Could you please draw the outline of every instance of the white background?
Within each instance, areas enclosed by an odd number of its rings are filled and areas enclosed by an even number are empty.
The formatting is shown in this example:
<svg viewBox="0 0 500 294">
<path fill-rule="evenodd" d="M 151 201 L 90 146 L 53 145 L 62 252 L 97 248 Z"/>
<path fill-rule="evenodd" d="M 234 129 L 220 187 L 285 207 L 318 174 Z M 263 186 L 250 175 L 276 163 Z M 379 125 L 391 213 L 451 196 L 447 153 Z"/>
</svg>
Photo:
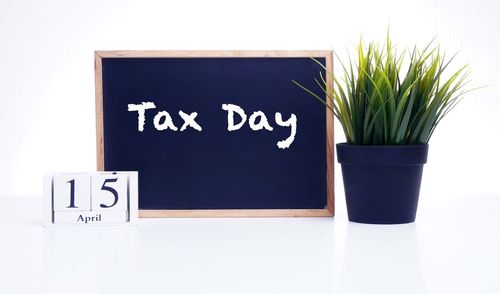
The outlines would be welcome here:
<svg viewBox="0 0 500 294">
<path fill-rule="evenodd" d="M 430 142 L 429 162 L 425 167 L 421 206 L 452 201 L 456 194 L 500 192 L 499 168 L 500 132 L 500 102 L 498 83 L 500 79 L 500 42 L 497 35 L 500 30 L 498 1 L 475 1 L 461 0 L 439 1 L 207 1 L 10 1 L 0 0 L 0 176 L 0 194 L 41 194 L 41 175 L 53 171 L 95 171 L 95 119 L 93 50 L 121 49 L 333 49 L 340 58 L 345 58 L 347 50 L 352 50 L 362 34 L 366 41 L 383 41 L 389 25 L 395 43 L 402 48 L 419 44 L 424 45 L 435 36 L 449 55 L 459 52 L 455 68 L 466 63 L 471 66 L 473 86 L 491 85 L 472 93 L 439 126 Z M 342 198 L 341 178 L 336 176 L 338 201 Z M 338 127 L 335 136 L 336 143 L 345 140 Z"/>
<path fill-rule="evenodd" d="M 19 195 L 2 202 L 0 234 L 4 279 L 2 286 L 11 291 L 22 284 L 30 292 L 68 289 L 72 283 L 80 283 L 80 291 L 87 293 L 116 289 L 138 291 L 145 285 L 134 280 L 141 272 L 149 273 L 144 282 L 152 293 L 163 285 L 174 292 L 201 292 L 228 283 L 228 293 L 287 290 L 305 292 L 334 284 L 346 293 L 364 293 L 378 288 L 381 293 L 401 293 L 405 285 L 413 285 L 412 291 L 438 293 L 462 291 L 492 293 L 494 277 L 498 277 L 500 240 L 499 233 L 500 155 L 500 98 L 498 94 L 500 78 L 499 2 L 495 0 L 397 1 L 259 1 L 27 1 L 0 1 L 0 195 Z M 145 221 L 138 231 L 87 231 L 82 235 L 69 231 L 41 231 L 37 207 L 41 200 L 43 174 L 52 171 L 95 171 L 94 50 L 133 49 L 333 49 L 340 58 L 346 58 L 346 50 L 352 50 L 362 34 L 366 41 L 382 41 L 389 26 L 393 40 L 400 48 L 424 45 L 434 37 L 450 55 L 459 52 L 454 68 L 468 62 L 472 71 L 473 86 L 490 85 L 469 95 L 438 127 L 430 143 L 429 161 L 425 168 L 417 224 L 387 228 L 358 226 L 347 223 L 340 172 L 336 163 L 336 215 L 334 225 L 328 220 L 165 220 L 161 222 Z M 127 246 L 115 252 L 114 257 L 125 258 L 133 251 L 132 271 L 120 270 L 123 263 L 105 257 L 100 244 L 91 242 L 93 237 L 111 248 L 116 240 L 127 242 Z M 392 267 L 398 280 L 388 283 L 378 265 Z M 89 258 L 93 253 L 102 260 L 98 269 Z M 337 123 L 335 137 L 336 143 L 344 140 Z M 155 263 L 155 248 L 167 248 Z M 302 271 L 286 265 L 288 260 L 295 260 Z M 150 273 L 156 266 L 172 262 L 176 267 L 161 267 Z M 101 275 L 111 273 L 113 279 L 107 283 Z M 20 281 L 24 275 L 36 282 L 32 284 Z M 128 278 L 121 288 L 112 282 Z M 159 283 L 162 277 L 174 277 L 166 284 Z M 395 260 L 384 258 L 390 253 L 396 253 Z M 238 283 L 252 280 L 256 283 L 244 285 Z M 206 284 L 191 284 L 192 278 Z M 94 283 L 82 283 L 93 279 L 101 279 Z M 371 244 L 370 250 L 362 245 Z M 29 198 L 20 195 L 37 195 Z"/>
</svg>

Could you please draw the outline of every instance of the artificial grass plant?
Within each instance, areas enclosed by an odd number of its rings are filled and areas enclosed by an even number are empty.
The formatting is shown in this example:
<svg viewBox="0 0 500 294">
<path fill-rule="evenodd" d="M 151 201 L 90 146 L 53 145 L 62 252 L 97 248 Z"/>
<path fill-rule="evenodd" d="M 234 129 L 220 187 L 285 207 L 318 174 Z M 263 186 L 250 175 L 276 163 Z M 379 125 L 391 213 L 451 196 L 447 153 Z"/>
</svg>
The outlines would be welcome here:
<svg viewBox="0 0 500 294">
<path fill-rule="evenodd" d="M 388 35 L 386 41 L 382 46 L 371 42 L 367 47 L 361 40 L 357 48 L 357 58 L 354 62 L 350 57 L 347 65 L 341 62 L 344 78 L 340 80 L 322 64 L 316 60 L 325 70 L 326 78 L 321 71 L 315 80 L 318 86 L 326 95 L 326 99 L 317 94 L 311 89 L 306 88 L 296 81 L 292 81 L 321 102 L 334 114 L 341 124 L 348 144 L 359 145 L 410 145 L 427 144 L 439 122 L 451 111 L 470 89 L 466 89 L 469 73 L 466 65 L 448 74 L 447 70 L 454 56 L 448 59 L 441 52 L 438 46 L 434 46 L 432 41 L 421 51 L 415 47 L 410 53 L 406 50 L 398 54 Z M 328 88 L 329 78 L 334 86 Z M 407 64 L 403 69 L 403 64 Z"/>
</svg>

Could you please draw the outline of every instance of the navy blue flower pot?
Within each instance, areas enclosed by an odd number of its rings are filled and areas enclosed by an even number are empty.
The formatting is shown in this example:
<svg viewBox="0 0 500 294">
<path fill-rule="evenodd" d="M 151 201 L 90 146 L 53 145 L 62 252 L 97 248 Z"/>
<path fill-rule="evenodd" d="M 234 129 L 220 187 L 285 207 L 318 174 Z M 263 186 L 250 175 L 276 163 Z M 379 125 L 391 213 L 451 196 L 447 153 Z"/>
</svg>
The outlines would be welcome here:
<svg viewBox="0 0 500 294">
<path fill-rule="evenodd" d="M 423 166 L 427 162 L 428 145 L 378 146 L 372 146 L 350 145 L 343 143 L 336 145 L 338 162 L 341 163 L 349 221 L 374 224 L 397 224 L 414 222 L 417 209 Z"/>
</svg>

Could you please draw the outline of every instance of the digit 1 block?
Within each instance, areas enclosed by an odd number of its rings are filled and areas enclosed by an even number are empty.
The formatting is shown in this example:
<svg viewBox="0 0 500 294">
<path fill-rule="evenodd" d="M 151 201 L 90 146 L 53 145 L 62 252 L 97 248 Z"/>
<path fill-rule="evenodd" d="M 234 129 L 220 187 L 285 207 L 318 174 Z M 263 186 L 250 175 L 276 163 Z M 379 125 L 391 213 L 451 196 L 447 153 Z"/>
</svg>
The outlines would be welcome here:
<svg viewBox="0 0 500 294">
<path fill-rule="evenodd" d="M 128 199 L 128 174 L 120 173 L 113 173 L 99 173 L 92 175 L 91 182 L 91 211 L 122 211 L 127 212 L 129 204 Z"/>
<path fill-rule="evenodd" d="M 53 188 L 52 198 L 54 211 L 64 211 L 68 212 L 73 211 L 89 211 L 91 206 L 91 196 L 90 192 L 91 186 L 91 180 L 90 175 L 84 174 L 70 174 L 58 175 L 54 175 L 52 184 Z"/>
</svg>

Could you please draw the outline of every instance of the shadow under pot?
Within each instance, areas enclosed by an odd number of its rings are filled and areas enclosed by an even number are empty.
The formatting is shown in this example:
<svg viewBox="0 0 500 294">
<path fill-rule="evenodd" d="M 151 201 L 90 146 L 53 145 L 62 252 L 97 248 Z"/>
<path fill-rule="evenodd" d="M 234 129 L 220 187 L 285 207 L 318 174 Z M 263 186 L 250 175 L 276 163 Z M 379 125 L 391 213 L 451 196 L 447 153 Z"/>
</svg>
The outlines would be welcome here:
<svg viewBox="0 0 500 294">
<path fill-rule="evenodd" d="M 397 224 L 414 222 L 417 210 L 423 167 L 427 160 L 428 144 L 416 145 L 386 146 L 371 146 L 351 145 L 344 143 L 336 144 L 338 161 L 341 165 L 349 220 L 355 222 L 374 224 Z"/>
</svg>

